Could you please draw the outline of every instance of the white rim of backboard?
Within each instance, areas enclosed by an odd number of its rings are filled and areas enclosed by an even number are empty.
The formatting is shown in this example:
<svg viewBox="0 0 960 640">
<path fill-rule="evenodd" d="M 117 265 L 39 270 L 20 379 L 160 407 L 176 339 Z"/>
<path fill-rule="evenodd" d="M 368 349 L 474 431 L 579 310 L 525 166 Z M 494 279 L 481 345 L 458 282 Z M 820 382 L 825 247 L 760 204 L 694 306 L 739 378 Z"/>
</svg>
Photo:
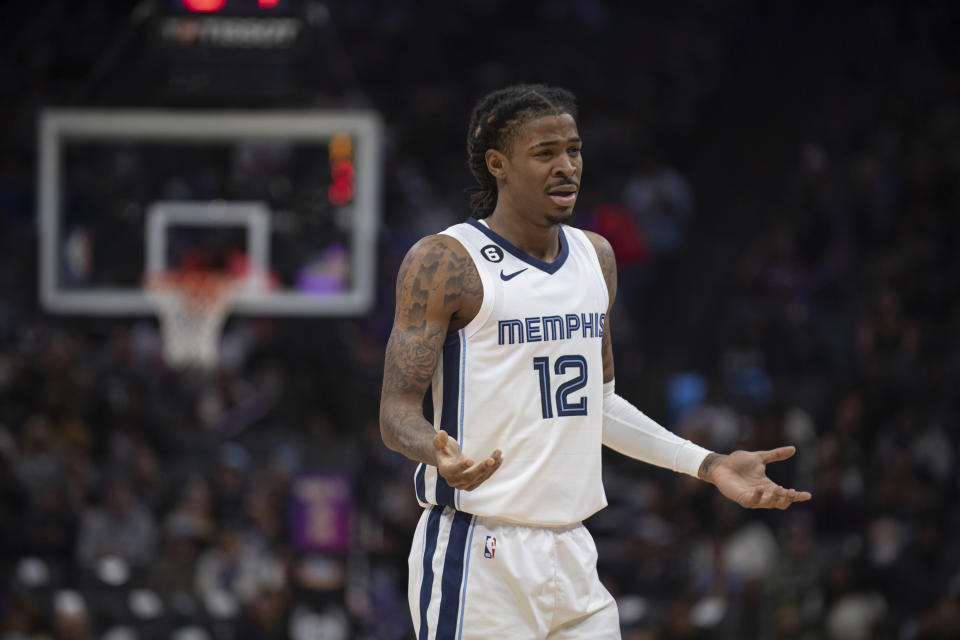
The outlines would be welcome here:
<svg viewBox="0 0 960 640">
<path fill-rule="evenodd" d="M 354 205 L 350 251 L 353 291 L 321 295 L 286 291 L 273 291 L 236 302 L 233 311 L 240 314 L 285 316 L 310 315 L 354 315 L 366 312 L 373 306 L 375 295 L 377 233 L 380 221 L 381 119 L 377 112 L 364 110 L 336 111 L 256 111 L 74 110 L 50 109 L 41 113 L 38 137 L 38 221 L 41 240 L 39 259 L 41 302 L 47 310 L 56 313 L 107 315 L 148 315 L 154 311 L 144 292 L 112 288 L 89 288 L 82 291 L 71 291 L 60 286 L 56 244 L 60 237 L 61 142 L 65 140 L 151 140 L 204 142 L 243 139 L 325 140 L 338 133 L 352 134 L 356 140 L 354 159 L 358 174 L 363 173 L 369 179 L 358 182 Z"/>
</svg>

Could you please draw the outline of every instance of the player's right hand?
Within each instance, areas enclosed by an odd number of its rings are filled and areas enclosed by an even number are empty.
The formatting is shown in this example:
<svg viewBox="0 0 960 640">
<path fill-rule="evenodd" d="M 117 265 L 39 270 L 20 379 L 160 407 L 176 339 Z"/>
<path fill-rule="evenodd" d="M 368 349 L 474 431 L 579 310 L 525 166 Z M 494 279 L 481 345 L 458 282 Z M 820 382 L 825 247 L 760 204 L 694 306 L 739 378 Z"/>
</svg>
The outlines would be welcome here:
<svg viewBox="0 0 960 640">
<path fill-rule="evenodd" d="M 470 491 L 474 489 L 490 477 L 500 466 L 502 462 L 502 454 L 500 450 L 496 450 L 487 458 L 478 463 L 463 455 L 456 440 L 450 437 L 444 430 L 439 430 L 432 441 L 436 450 L 437 467 L 439 473 L 452 488 Z"/>
</svg>

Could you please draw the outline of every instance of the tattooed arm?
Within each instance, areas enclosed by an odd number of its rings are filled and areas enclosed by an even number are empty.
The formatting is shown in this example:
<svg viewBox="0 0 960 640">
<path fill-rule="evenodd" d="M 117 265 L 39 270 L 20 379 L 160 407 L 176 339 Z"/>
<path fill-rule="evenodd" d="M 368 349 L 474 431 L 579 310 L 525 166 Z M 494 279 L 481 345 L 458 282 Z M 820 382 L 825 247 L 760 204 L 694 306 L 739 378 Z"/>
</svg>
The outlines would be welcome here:
<svg viewBox="0 0 960 640">
<path fill-rule="evenodd" d="M 608 383 L 614 380 L 614 364 L 611 333 L 610 329 L 611 313 L 616 296 L 618 284 L 616 262 L 612 248 L 608 241 L 601 235 L 591 232 L 585 232 L 596 250 L 608 292 L 608 306 L 603 330 L 602 343 L 603 382 Z"/>
<path fill-rule="evenodd" d="M 436 235 L 422 239 L 409 251 L 402 264 L 397 279 L 396 309 L 393 328 L 387 345 L 380 410 L 381 435 L 386 446 L 414 460 L 434 466 L 453 488 L 471 490 L 488 478 L 500 465 L 503 459 L 499 450 L 477 464 L 461 452 L 456 441 L 443 431 L 436 432 L 422 414 L 422 402 L 437 365 L 447 334 L 464 326 L 476 315 L 482 301 L 482 284 L 470 257 L 457 241 L 449 237 Z"/>
</svg>

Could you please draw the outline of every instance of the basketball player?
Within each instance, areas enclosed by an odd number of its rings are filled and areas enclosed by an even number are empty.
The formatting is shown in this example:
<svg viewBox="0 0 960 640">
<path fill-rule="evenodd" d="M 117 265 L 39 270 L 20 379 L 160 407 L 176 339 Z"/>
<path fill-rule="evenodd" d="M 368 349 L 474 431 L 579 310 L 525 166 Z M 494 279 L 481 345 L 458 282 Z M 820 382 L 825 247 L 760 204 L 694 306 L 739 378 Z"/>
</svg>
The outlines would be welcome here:
<svg viewBox="0 0 960 640">
<path fill-rule="evenodd" d="M 617 289 L 615 258 L 607 240 L 568 225 L 579 191 L 583 167 L 574 96 L 563 89 L 520 84 L 483 97 L 472 114 L 467 143 L 470 168 L 479 185 L 472 198 L 473 218 L 418 242 L 408 253 L 398 275 L 395 321 L 387 347 L 380 416 L 384 444 L 419 462 L 414 484 L 418 501 L 424 506 L 409 559 L 409 602 L 418 640 L 475 639 L 619 639 L 617 604 L 597 578 L 595 544 L 581 522 L 607 504 L 600 478 L 602 444 L 634 458 L 703 479 L 746 508 L 784 508 L 811 495 L 778 486 L 765 476 L 765 464 L 793 456 L 793 447 L 718 455 L 670 433 L 615 393 L 610 311 Z"/>
</svg>

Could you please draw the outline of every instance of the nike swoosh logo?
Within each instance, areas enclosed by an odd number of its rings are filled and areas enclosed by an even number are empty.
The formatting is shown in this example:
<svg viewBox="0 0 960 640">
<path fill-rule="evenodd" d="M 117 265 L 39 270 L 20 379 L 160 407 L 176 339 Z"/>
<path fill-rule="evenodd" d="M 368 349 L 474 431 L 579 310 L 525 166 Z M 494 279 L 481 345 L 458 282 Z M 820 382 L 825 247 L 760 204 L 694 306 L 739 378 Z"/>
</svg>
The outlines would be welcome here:
<svg viewBox="0 0 960 640">
<path fill-rule="evenodd" d="M 504 274 L 503 270 L 501 270 L 500 276 L 503 281 L 508 281 L 523 272 L 527 270 L 527 268 L 525 268 L 511 274 Z"/>
</svg>

